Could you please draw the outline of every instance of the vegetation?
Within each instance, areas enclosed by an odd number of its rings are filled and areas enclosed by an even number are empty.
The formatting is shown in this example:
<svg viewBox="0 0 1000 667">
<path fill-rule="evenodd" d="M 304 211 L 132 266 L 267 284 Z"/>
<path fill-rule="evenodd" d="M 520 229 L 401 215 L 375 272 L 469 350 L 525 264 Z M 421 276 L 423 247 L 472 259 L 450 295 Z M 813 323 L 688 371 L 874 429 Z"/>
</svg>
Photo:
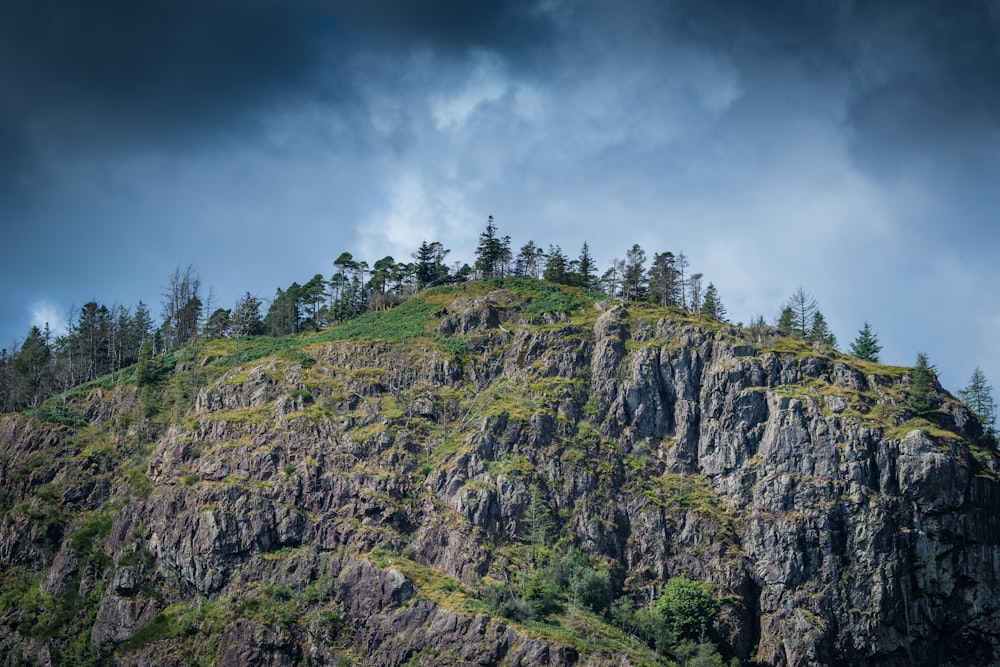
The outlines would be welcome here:
<svg viewBox="0 0 1000 667">
<path fill-rule="evenodd" d="M 587 502 L 601 504 L 605 485 L 633 494 L 666 517 L 694 517 L 705 522 L 705 542 L 723 543 L 731 521 L 706 477 L 665 471 L 653 449 L 672 443 L 637 443 L 621 455 L 586 377 L 503 378 L 490 386 L 408 387 L 396 381 L 405 368 L 330 369 L 321 343 L 352 340 L 393 342 L 418 339 L 411 352 L 462 367 L 499 363 L 509 347 L 492 358 L 475 337 L 447 336 L 437 326 L 457 296 L 477 297 L 501 288 L 523 300 L 524 328 L 547 334 L 569 313 L 573 329 L 597 316 L 589 304 L 599 295 L 638 300 L 628 326 L 645 326 L 657 318 L 677 320 L 721 336 L 733 337 L 718 290 L 699 273 L 688 274 L 684 254 L 658 253 L 647 271 L 644 251 L 636 245 L 604 276 L 596 278 L 586 242 L 577 260 L 569 260 L 556 245 L 545 252 L 529 242 L 514 259 L 491 219 L 477 255 L 477 269 L 490 279 L 468 284 L 465 269 L 449 270 L 441 243 L 423 243 L 409 265 L 383 257 L 370 268 L 346 252 L 337 257 L 333 278 L 316 277 L 279 292 L 262 318 L 260 300 L 247 292 L 232 309 L 218 309 L 192 330 L 190 319 L 201 301 L 199 282 L 191 270 L 173 275 L 161 325 L 136 325 L 130 314 L 115 331 L 145 331 L 117 356 L 103 356 L 114 347 L 89 321 L 103 317 L 100 306 L 87 307 L 70 333 L 56 341 L 36 330 L 14 354 L 4 356 L 5 405 L 30 409 L 33 419 L 62 427 L 67 439 L 10 468 L 12 481 L 34 492 L 30 500 L 4 506 L 6 525 L 35 521 L 56 544 L 61 540 L 86 568 L 60 594 L 46 595 L 37 572 L 5 572 L 0 617 L 26 636 L 49 638 L 62 649 L 61 664 L 101 664 L 111 648 L 91 646 L 88 638 L 103 587 L 114 567 L 136 563 L 151 573 L 154 557 L 137 536 L 117 564 L 103 551 L 116 511 L 127 497 L 146 498 L 157 491 L 146 474 L 153 444 L 171 424 L 180 462 L 172 490 L 196 495 L 211 512 L 214 491 L 223 488 L 288 498 L 273 490 L 283 484 L 309 485 L 317 461 L 297 457 L 285 443 L 248 437 L 239 427 L 278 417 L 269 405 L 194 413 L 195 396 L 221 377 L 235 386 L 265 368 L 269 384 L 273 369 L 294 371 L 294 387 L 281 388 L 296 404 L 286 420 L 341 420 L 346 446 L 332 438 L 325 473 L 358 477 L 380 481 L 362 500 L 373 508 L 364 522 L 338 517 L 337 535 L 364 533 L 370 544 L 395 544 L 402 551 L 412 529 L 403 513 L 439 502 L 424 483 L 439 467 L 473 451 L 469 433 L 485 422 L 521 429 L 542 413 L 554 414 L 552 460 L 595 487 Z M 517 532 L 485 545 L 498 564 L 482 580 L 475 574 L 460 582 L 387 548 L 372 548 L 367 557 L 379 567 L 396 567 L 418 585 L 422 596 L 471 614 L 486 611 L 509 619 L 527 632 L 550 637 L 588 627 L 586 642 L 611 641 L 649 645 L 667 664 L 720 665 L 728 648 L 720 620 L 721 593 L 705 583 L 676 577 L 641 591 L 598 549 L 589 554 L 572 542 L 566 527 L 581 508 L 558 508 L 534 452 L 514 449 L 493 460 L 477 455 L 478 476 L 464 482 L 463 492 L 480 493 L 501 475 L 528 496 Z M 800 288 L 778 318 L 784 337 L 759 321 L 764 352 L 845 364 L 870 376 L 891 376 L 891 408 L 872 391 L 832 385 L 813 377 L 773 390 L 801 400 L 845 398 L 842 417 L 927 429 L 932 436 L 959 437 L 936 426 L 933 367 L 919 354 L 907 391 L 902 370 L 877 366 L 878 342 L 866 322 L 849 358 L 830 349 L 836 342 L 814 300 Z M 143 581 L 144 596 L 160 601 L 160 613 L 116 650 L 120 655 L 159 640 L 216 636 L 225 623 L 242 616 L 287 633 L 311 629 L 319 618 L 336 635 L 344 621 L 322 593 L 268 581 L 231 599 L 177 602 L 177 593 Z M 276 475 L 219 474 L 193 463 L 211 447 L 265 450 Z M 88 388 L 135 393 L 126 415 L 88 421 Z M 993 435 L 995 409 L 985 377 L 978 369 L 961 396 Z M 385 484 L 381 461 L 398 461 L 414 484 Z M 227 432 L 224 442 L 201 443 L 205 432 Z M 57 382 L 76 376 L 91 378 L 75 389 Z M 68 472 L 43 477 L 50 464 Z M 86 349 L 84 331 L 100 344 Z M 269 559 L 287 555 L 275 546 Z M 312 522 L 317 515 L 295 507 Z"/>
</svg>

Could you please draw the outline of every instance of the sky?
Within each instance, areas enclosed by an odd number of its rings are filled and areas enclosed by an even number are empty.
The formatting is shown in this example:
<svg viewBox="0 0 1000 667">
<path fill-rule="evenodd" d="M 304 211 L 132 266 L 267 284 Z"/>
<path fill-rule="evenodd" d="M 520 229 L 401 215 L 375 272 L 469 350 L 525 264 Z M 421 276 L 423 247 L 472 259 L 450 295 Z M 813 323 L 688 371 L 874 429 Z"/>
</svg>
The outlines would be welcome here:
<svg viewBox="0 0 1000 667">
<path fill-rule="evenodd" d="M 732 321 L 773 320 L 799 286 L 812 293 L 845 350 L 867 320 L 880 338 L 883 362 L 908 366 L 925 351 L 949 390 L 962 388 L 976 366 L 1000 384 L 1000 273 L 995 269 L 1000 229 L 1000 1 L 730 0 L 523 0 L 483 3 L 460 0 L 128 0 L 0 0 L 0 346 L 11 347 L 34 323 L 58 329 L 86 301 L 133 306 L 141 299 L 157 313 L 170 273 L 192 265 L 221 306 L 230 307 L 247 290 L 268 300 L 279 287 L 333 273 L 333 260 L 344 251 L 371 262 L 388 254 L 405 261 L 423 240 L 443 242 L 454 260 L 471 262 L 489 215 L 514 246 L 558 244 L 573 258 L 586 240 L 602 272 L 636 242 L 648 252 L 685 252 L 692 268 L 716 285 Z"/>
</svg>

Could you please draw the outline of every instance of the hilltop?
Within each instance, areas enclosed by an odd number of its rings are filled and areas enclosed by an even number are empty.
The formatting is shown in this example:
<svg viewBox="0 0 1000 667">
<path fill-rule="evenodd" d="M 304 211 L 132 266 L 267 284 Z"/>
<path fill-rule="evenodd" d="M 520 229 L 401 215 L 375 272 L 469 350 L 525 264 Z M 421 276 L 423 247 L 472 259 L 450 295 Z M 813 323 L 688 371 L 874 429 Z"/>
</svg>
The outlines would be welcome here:
<svg viewBox="0 0 1000 667">
<path fill-rule="evenodd" d="M 669 663 L 791 665 L 986 665 L 1000 661 L 1000 618 L 995 600 L 1000 574 L 1000 484 L 996 452 L 979 445 L 983 428 L 967 408 L 933 383 L 930 412 L 917 417 L 908 406 L 914 372 L 858 359 L 769 327 L 744 328 L 698 319 L 685 310 L 599 298 L 583 289 L 526 279 L 474 281 L 427 290 L 391 309 L 372 311 L 320 332 L 279 338 L 206 339 L 54 397 L 32 413 L 1 415 L 0 652 L 3 664 L 56 664 L 657 665 Z"/>
</svg>

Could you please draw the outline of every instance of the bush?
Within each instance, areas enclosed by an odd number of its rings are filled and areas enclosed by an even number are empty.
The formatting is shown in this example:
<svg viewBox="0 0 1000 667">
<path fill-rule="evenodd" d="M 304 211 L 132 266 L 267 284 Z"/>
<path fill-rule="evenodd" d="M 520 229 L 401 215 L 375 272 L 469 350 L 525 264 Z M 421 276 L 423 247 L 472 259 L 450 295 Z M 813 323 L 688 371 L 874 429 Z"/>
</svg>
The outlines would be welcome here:
<svg viewBox="0 0 1000 667">
<path fill-rule="evenodd" d="M 705 583 L 677 577 L 668 581 L 661 596 L 653 603 L 653 609 L 662 614 L 665 621 L 680 640 L 698 641 L 707 634 L 715 635 L 715 624 L 719 617 L 720 604 L 713 596 L 711 587 Z"/>
</svg>

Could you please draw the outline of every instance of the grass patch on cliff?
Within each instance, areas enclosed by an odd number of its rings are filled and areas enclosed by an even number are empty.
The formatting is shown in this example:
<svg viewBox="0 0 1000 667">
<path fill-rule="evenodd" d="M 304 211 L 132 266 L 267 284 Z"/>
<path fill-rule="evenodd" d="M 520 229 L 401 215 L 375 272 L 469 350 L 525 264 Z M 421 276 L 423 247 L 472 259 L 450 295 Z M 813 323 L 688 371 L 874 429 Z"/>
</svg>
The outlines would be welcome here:
<svg viewBox="0 0 1000 667">
<path fill-rule="evenodd" d="M 440 306 L 421 298 L 417 297 L 408 300 L 391 309 L 383 311 L 369 311 L 353 319 L 334 326 L 324 331 L 308 337 L 307 342 L 326 342 L 342 340 L 380 340 L 393 341 L 409 339 L 424 335 L 431 320 L 430 316 Z"/>
</svg>

